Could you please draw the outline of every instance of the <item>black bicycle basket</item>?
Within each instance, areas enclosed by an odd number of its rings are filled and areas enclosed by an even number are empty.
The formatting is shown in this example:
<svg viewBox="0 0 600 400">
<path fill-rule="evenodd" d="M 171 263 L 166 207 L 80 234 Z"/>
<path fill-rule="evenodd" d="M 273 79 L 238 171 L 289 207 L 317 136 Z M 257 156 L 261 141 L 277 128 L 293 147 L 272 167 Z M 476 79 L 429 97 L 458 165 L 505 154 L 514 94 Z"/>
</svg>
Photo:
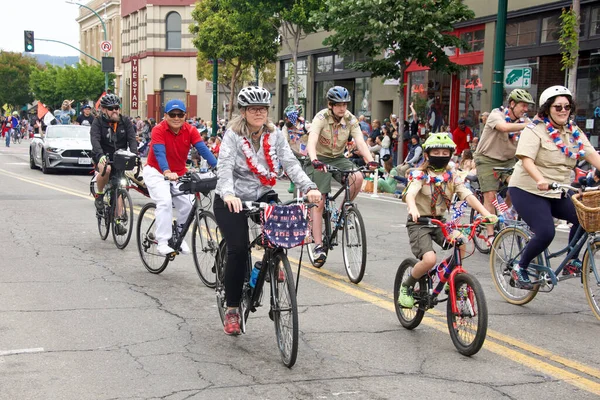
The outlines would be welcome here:
<svg viewBox="0 0 600 400">
<path fill-rule="evenodd" d="M 182 191 L 190 193 L 201 193 L 206 196 L 213 190 L 216 188 L 218 179 L 216 175 L 211 172 L 206 173 L 192 173 L 189 180 L 181 184 L 179 188 Z"/>
<path fill-rule="evenodd" d="M 137 163 L 137 157 L 134 153 L 116 151 L 113 156 L 113 167 L 118 170 L 125 170 L 125 171 L 134 169 Z"/>
</svg>

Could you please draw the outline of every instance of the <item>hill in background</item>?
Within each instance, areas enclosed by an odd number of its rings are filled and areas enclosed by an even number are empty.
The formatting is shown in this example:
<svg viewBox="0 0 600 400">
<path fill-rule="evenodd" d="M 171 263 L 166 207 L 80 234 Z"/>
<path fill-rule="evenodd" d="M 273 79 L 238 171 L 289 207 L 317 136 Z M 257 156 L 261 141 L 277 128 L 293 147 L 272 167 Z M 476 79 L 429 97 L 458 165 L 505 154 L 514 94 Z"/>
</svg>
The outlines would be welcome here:
<svg viewBox="0 0 600 400">
<path fill-rule="evenodd" d="M 62 67 L 66 65 L 71 65 L 79 63 L 79 57 L 75 56 L 57 56 L 42 54 L 38 54 L 22 53 L 25 55 L 36 58 L 39 64 L 43 65 L 47 62 L 53 65 L 57 66 Z"/>
</svg>

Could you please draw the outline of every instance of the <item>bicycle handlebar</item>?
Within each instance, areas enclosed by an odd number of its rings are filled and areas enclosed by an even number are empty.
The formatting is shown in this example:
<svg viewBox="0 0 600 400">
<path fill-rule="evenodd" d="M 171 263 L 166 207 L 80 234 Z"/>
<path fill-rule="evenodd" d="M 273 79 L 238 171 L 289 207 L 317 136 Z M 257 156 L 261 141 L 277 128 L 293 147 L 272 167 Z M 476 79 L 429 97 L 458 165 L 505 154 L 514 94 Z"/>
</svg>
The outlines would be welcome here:
<svg viewBox="0 0 600 400">
<path fill-rule="evenodd" d="M 358 167 L 357 169 L 347 170 L 342 170 L 334 166 L 327 164 L 326 163 L 326 168 L 328 172 L 338 172 L 344 174 L 349 174 L 347 175 L 357 172 L 363 172 L 361 173 L 368 172 L 373 172 L 376 170 L 371 170 L 367 167 Z"/>
<path fill-rule="evenodd" d="M 262 202 L 246 201 L 242 201 L 242 209 L 246 211 L 257 211 L 265 208 L 272 203 Z M 281 205 L 304 204 L 306 204 L 309 208 L 317 205 L 313 203 L 309 203 L 308 196 L 304 196 L 300 198 L 295 198 L 291 200 L 281 203 Z"/>
<path fill-rule="evenodd" d="M 449 228 L 470 228 L 470 232 L 468 236 L 468 240 L 472 240 L 476 232 L 476 228 L 482 223 L 492 223 L 487 217 L 483 217 L 479 216 L 473 223 L 467 224 L 457 224 L 452 222 L 446 223 L 434 218 L 426 217 L 419 217 L 417 220 L 417 224 L 428 225 L 434 225 L 440 227 L 445 238 L 448 242 L 452 242 L 456 239 L 451 237 L 448 231 Z"/>
<path fill-rule="evenodd" d="M 578 193 L 583 192 L 600 190 L 600 187 L 593 187 L 588 186 L 580 188 L 577 188 L 567 184 L 562 184 L 555 182 L 554 182 L 549 185 L 550 190 L 566 192 L 566 191 L 571 190 Z"/>
</svg>

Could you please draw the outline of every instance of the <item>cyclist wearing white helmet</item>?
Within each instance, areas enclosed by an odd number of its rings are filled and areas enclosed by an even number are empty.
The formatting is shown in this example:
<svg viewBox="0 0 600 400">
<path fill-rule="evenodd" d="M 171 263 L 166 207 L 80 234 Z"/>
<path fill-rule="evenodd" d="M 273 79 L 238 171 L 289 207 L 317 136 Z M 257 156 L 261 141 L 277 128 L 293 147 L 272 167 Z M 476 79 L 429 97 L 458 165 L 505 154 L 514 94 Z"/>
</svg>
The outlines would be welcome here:
<svg viewBox="0 0 600 400">
<path fill-rule="evenodd" d="M 535 104 L 531 95 L 523 89 L 515 89 L 509 93 L 507 106 L 492 110 L 488 117 L 474 155 L 480 187 L 484 197 L 484 205 L 488 211 L 494 213 L 495 209 L 492 203 L 496 198 L 499 183 L 494 174 L 493 167 L 500 167 L 508 168 L 515 166 L 515 153 L 520 133 L 531 121 L 527 117 L 529 106 Z M 488 245 L 493 241 L 493 226 L 487 225 Z M 506 204 L 510 205 L 511 200 L 507 199 Z"/>
<path fill-rule="evenodd" d="M 320 201 L 321 195 L 316 186 L 303 171 L 301 166 L 291 150 L 286 138 L 275 126 L 268 116 L 271 99 L 269 91 L 261 87 L 246 87 L 239 92 L 237 100 L 240 114 L 232 119 L 223 137 L 219 153 L 218 183 L 215 191 L 214 212 L 220 230 L 227 244 L 227 267 L 225 273 L 225 294 L 228 310 L 225 317 L 224 330 L 227 335 L 240 335 L 240 319 L 239 308 L 245 274 L 249 242 L 247 216 L 242 212 L 242 201 L 254 201 L 265 202 L 278 201 L 277 194 L 274 190 L 277 174 L 275 167 L 279 162 L 291 180 L 308 196 L 308 200 L 314 203 Z"/>
<path fill-rule="evenodd" d="M 347 89 L 341 86 L 334 86 L 328 90 L 327 95 L 328 108 L 318 112 L 311 123 L 307 148 L 311 163 L 306 166 L 306 172 L 317 185 L 322 193 L 330 193 L 332 173 L 327 173 L 324 167 L 328 164 L 342 170 L 354 170 L 357 166 L 344 156 L 348 140 L 352 137 L 359 153 L 373 170 L 378 167 L 378 163 L 374 161 L 364 138 L 357 118 L 347 110 L 351 98 Z M 325 263 L 326 255 L 322 247 L 322 216 L 324 205 L 323 199 L 313 210 L 312 230 L 316 246 L 314 250 L 316 262 Z M 362 188 L 363 177 L 362 173 L 357 172 L 349 176 L 351 184 L 351 198 L 353 201 Z M 341 176 L 335 173 L 334 178 L 340 182 Z"/>
<path fill-rule="evenodd" d="M 527 273 L 528 264 L 552 243 L 555 233 L 553 217 L 572 223 L 569 239 L 573 238 L 579 225 L 574 205 L 570 199 L 561 197 L 561 192 L 548 192 L 550 183 L 571 184 L 570 175 L 578 160 L 582 158 L 600 170 L 600 157 L 583 132 L 570 120 L 575 111 L 575 103 L 570 90 L 563 86 L 552 86 L 541 93 L 539 105 L 538 119 L 526 127 L 523 131 L 516 150 L 518 160 L 508 188 L 515 208 L 534 234 L 522 252 L 519 263 L 512 271 L 512 277 L 518 287 L 530 290 L 533 286 Z M 572 259 L 563 271 L 564 275 L 581 272 L 581 262 L 577 259 Z"/>
</svg>

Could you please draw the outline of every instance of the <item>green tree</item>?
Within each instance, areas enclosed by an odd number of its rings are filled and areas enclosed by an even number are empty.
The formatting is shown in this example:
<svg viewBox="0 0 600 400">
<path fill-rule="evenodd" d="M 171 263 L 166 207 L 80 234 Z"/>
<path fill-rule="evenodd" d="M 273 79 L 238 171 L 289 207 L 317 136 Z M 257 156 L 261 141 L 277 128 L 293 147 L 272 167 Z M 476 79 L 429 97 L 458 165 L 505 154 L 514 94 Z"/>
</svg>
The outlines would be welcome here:
<svg viewBox="0 0 600 400">
<path fill-rule="evenodd" d="M 357 0 L 353 1 L 337 0 L 325 0 L 325 11 L 314 14 L 312 20 L 328 31 L 336 31 L 322 43 L 345 55 L 367 55 L 366 61 L 352 63 L 351 67 L 364 71 L 370 71 L 373 76 L 399 80 L 399 115 L 404 116 L 403 79 L 406 70 L 413 62 L 439 72 L 454 73 L 459 72 L 462 67 L 450 61 L 444 48 L 455 47 L 465 48 L 469 45 L 458 37 L 451 34 L 456 23 L 472 19 L 475 14 L 460 0 Z M 402 152 L 403 146 L 398 146 L 399 161 L 403 158 Z"/>
<path fill-rule="evenodd" d="M 276 59 L 278 45 L 276 41 L 278 33 L 260 8 L 254 7 L 245 7 L 232 0 L 205 0 L 197 3 L 192 13 L 195 24 L 190 25 L 190 31 L 194 36 L 193 43 L 204 59 L 222 59 L 230 67 L 229 86 L 233 94 L 236 90 L 236 85 L 241 78 L 245 70 L 252 66 L 263 67 Z M 234 95 L 229 99 L 229 119 L 232 115 Z"/>
<path fill-rule="evenodd" d="M 580 18 L 580 0 L 573 0 L 572 7 L 568 10 L 563 9 L 560 17 L 561 23 L 561 31 L 559 41 L 562 57 L 561 61 L 562 65 L 562 70 L 568 70 L 568 75 L 567 86 L 575 98 L 576 91 L 577 67 L 578 66 L 579 50 Z"/>
<path fill-rule="evenodd" d="M 0 51 L 0 106 L 7 104 L 12 105 L 15 109 L 33 101 L 33 98 L 30 90 L 29 81 L 30 75 L 32 68 L 36 66 L 37 62 L 34 58 L 25 56 L 19 53 Z"/>
</svg>

